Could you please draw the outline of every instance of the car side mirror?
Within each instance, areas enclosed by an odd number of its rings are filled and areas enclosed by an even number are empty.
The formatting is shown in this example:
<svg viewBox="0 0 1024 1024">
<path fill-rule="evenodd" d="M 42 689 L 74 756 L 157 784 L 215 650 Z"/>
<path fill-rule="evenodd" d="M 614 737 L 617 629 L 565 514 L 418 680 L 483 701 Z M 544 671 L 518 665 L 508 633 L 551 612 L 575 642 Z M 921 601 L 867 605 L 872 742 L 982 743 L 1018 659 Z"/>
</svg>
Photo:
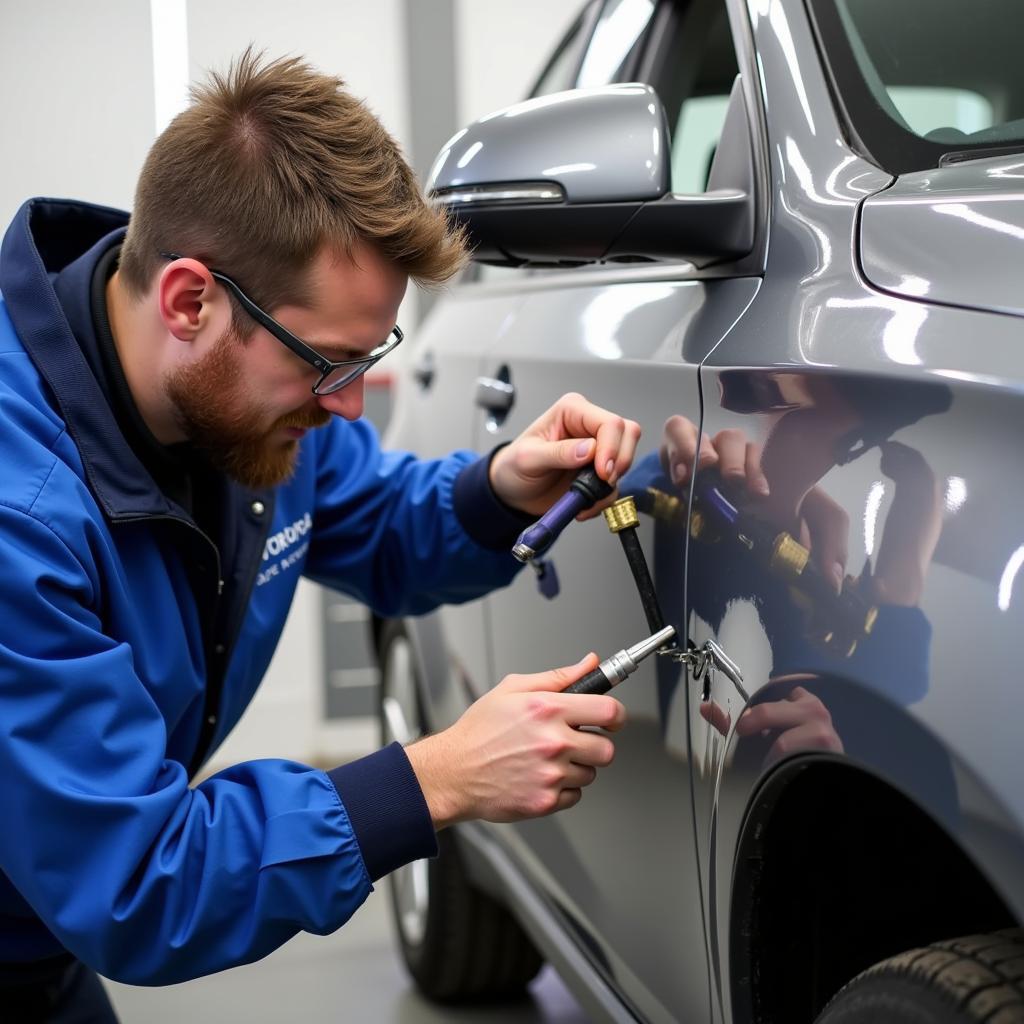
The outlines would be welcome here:
<svg viewBox="0 0 1024 1024">
<path fill-rule="evenodd" d="M 736 81 L 706 193 L 679 196 L 670 192 L 670 140 L 665 112 L 653 88 L 636 83 L 569 91 L 533 99 L 490 114 L 453 136 L 438 155 L 427 181 L 428 195 L 467 228 L 477 262 L 511 266 L 575 265 L 598 262 L 685 261 L 700 265 L 736 259 L 752 251 L 754 231 L 753 178 L 745 107 Z M 745 166 L 723 171 L 725 161 Z"/>
</svg>

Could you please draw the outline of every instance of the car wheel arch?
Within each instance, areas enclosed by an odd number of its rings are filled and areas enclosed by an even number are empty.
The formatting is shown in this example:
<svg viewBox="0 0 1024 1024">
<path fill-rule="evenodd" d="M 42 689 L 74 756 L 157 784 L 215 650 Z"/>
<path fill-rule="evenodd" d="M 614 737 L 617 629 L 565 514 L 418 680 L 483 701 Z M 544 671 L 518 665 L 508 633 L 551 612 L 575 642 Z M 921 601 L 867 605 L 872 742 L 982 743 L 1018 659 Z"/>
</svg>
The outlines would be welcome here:
<svg viewBox="0 0 1024 1024">
<path fill-rule="evenodd" d="M 728 985 L 734 1020 L 812 1020 L 837 990 L 867 967 L 907 948 L 965 933 L 993 931 L 1020 923 L 983 869 L 949 830 L 890 781 L 842 757 L 814 753 L 784 761 L 765 778 L 751 799 L 739 834 L 732 865 L 728 928 Z"/>
</svg>

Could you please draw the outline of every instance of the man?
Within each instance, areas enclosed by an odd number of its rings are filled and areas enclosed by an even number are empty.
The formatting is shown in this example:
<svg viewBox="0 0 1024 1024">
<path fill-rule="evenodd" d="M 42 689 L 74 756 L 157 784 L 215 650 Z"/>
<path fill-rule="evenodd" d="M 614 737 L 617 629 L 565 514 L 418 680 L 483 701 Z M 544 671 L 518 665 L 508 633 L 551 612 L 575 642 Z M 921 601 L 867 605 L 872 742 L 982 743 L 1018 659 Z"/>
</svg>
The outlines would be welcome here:
<svg viewBox="0 0 1024 1024">
<path fill-rule="evenodd" d="M 142 172 L 133 215 L 76 202 L 32 199 L 18 213 L 0 250 L 0 463 L 6 468 L 0 507 L 0 721 L 0 960 L 5 1012 L 35 1020 L 114 1019 L 93 971 L 137 984 L 167 984 L 256 960 L 300 930 L 326 934 L 346 921 L 382 874 L 435 851 L 435 830 L 463 819 L 514 820 L 570 807 L 613 754 L 611 738 L 576 726 L 621 727 L 624 709 L 612 698 L 557 693 L 597 662 L 592 654 L 571 668 L 503 680 L 446 732 L 325 772 L 286 760 L 244 763 L 190 788 L 189 779 L 244 711 L 274 651 L 300 572 L 355 595 L 384 615 L 424 612 L 441 602 L 470 600 L 514 577 L 509 543 L 591 460 L 611 483 L 630 466 L 640 428 L 575 396 L 565 396 L 513 443 L 480 460 L 465 451 L 431 463 L 381 450 L 362 413 L 362 372 L 402 340 L 395 318 L 409 277 L 427 285 L 448 279 L 464 262 L 464 240 L 422 198 L 394 143 L 364 106 L 297 59 L 266 64 L 249 51 L 225 77 L 214 76 L 153 146 Z"/>
</svg>

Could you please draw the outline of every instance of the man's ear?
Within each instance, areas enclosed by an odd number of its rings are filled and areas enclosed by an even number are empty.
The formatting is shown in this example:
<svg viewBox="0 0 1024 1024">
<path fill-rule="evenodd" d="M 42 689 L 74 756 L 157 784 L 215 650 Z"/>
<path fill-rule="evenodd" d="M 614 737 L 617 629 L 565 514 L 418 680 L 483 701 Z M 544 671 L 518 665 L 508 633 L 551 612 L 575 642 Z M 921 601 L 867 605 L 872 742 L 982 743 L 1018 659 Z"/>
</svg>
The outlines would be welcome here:
<svg viewBox="0 0 1024 1024">
<path fill-rule="evenodd" d="M 201 332 L 225 313 L 230 317 L 230 307 L 225 296 L 217 296 L 214 279 L 207 268 L 197 260 L 182 258 L 173 261 L 162 270 L 157 287 L 158 308 L 162 320 L 169 333 L 180 341 L 191 342 Z"/>
</svg>

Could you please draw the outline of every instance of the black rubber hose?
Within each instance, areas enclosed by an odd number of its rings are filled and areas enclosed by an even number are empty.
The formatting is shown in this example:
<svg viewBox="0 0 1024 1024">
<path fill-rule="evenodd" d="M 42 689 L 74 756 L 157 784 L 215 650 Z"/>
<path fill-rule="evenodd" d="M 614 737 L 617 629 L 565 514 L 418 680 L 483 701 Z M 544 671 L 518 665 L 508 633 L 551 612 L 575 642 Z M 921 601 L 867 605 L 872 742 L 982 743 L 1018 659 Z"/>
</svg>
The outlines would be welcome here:
<svg viewBox="0 0 1024 1024">
<path fill-rule="evenodd" d="M 563 692 L 575 694 L 605 694 L 613 687 L 599 666 L 566 688 Z"/>
<path fill-rule="evenodd" d="M 635 527 L 628 527 L 617 532 L 637 587 L 646 619 L 651 633 L 655 633 L 664 628 L 665 624 L 651 576 Z"/>
</svg>

